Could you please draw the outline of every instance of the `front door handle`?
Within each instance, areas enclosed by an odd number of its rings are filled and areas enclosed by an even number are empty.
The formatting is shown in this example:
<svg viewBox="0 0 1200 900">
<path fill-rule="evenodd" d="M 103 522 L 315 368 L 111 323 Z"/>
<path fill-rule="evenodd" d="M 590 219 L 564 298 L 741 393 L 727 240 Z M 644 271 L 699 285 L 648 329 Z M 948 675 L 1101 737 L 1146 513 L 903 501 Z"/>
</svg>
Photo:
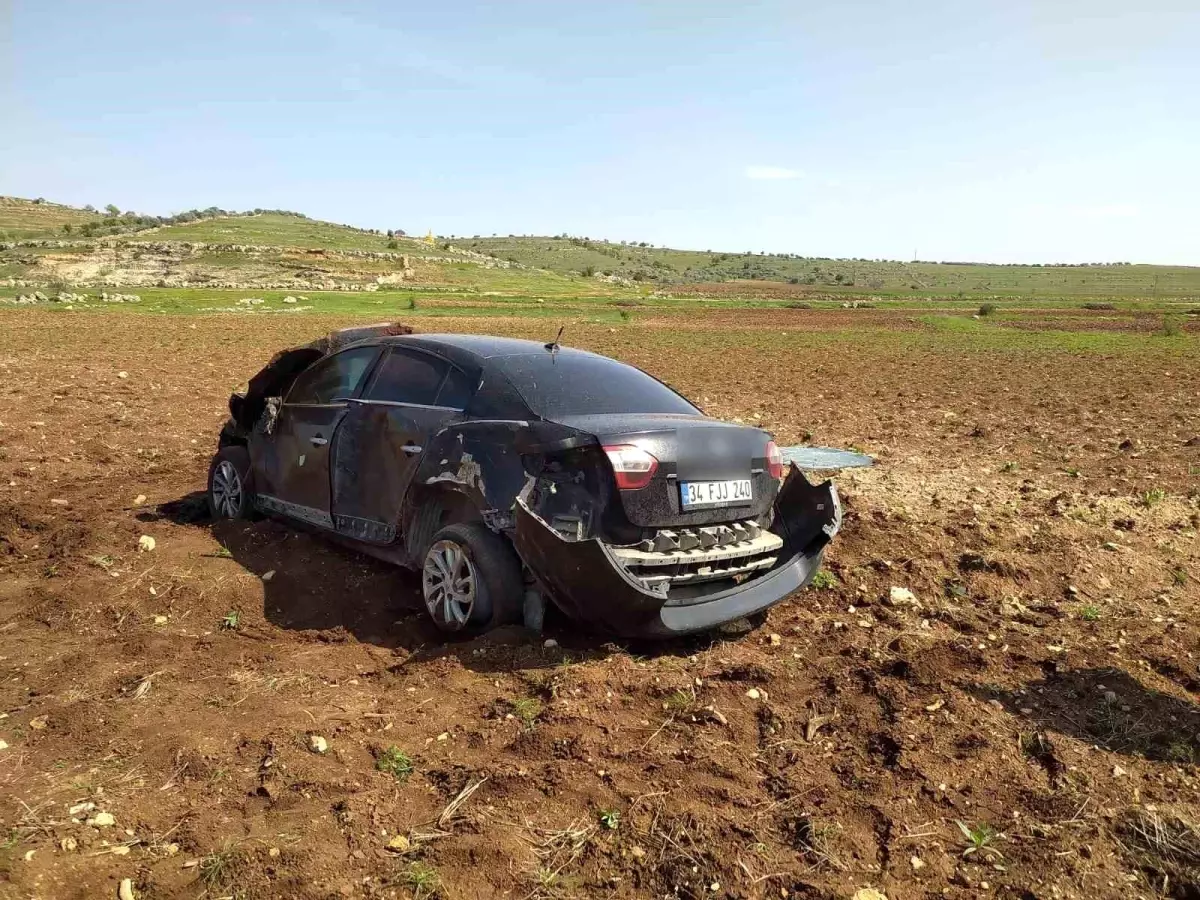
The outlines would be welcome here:
<svg viewBox="0 0 1200 900">
<path fill-rule="evenodd" d="M 411 456 L 416 455 L 422 452 L 423 448 L 421 446 L 411 443 L 409 443 L 402 446 L 402 450 L 406 455 Z"/>
<path fill-rule="evenodd" d="M 310 438 L 310 443 L 314 446 L 320 447 L 328 444 L 328 439 L 324 438 L 320 436 L 315 436 Z"/>
</svg>

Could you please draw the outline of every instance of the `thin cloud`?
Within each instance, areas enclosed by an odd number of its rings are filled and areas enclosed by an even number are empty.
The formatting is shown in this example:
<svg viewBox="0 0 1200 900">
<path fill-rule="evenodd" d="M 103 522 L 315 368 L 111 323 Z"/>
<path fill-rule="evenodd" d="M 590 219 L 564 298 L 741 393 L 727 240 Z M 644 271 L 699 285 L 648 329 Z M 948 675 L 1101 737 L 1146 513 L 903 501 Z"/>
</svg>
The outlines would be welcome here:
<svg viewBox="0 0 1200 900">
<path fill-rule="evenodd" d="M 754 180 L 791 180 L 801 178 L 800 171 L 782 167 L 770 166 L 747 166 L 744 172 L 745 177 Z"/>
</svg>

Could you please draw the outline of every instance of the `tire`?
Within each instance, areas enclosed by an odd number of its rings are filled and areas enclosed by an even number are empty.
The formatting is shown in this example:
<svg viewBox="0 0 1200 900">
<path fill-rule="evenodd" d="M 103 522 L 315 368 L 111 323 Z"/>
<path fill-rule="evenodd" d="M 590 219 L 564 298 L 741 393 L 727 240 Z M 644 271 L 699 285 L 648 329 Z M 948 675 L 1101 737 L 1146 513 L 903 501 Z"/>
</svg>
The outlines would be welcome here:
<svg viewBox="0 0 1200 900">
<path fill-rule="evenodd" d="M 253 500 L 252 477 L 249 454 L 244 446 L 233 445 L 221 448 L 212 460 L 209 471 L 207 493 L 208 506 L 212 517 L 217 520 L 235 520 L 252 518 Z"/>
<path fill-rule="evenodd" d="M 520 621 L 523 586 L 520 560 L 507 541 L 481 524 L 452 524 L 437 532 L 424 553 L 421 572 L 422 593 L 427 613 L 440 630 L 449 634 L 478 634 L 499 626 Z"/>
</svg>

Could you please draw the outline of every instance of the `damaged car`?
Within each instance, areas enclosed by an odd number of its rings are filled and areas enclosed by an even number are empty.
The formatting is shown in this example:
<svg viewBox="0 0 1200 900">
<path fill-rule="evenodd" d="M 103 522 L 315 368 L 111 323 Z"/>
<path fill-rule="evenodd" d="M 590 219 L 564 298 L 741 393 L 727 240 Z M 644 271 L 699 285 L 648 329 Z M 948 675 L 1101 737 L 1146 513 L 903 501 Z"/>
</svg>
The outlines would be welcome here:
<svg viewBox="0 0 1200 900">
<path fill-rule="evenodd" d="M 513 622 L 538 627 L 547 600 L 573 619 L 625 637 L 665 637 L 701 631 L 762 613 L 808 583 L 820 566 L 824 550 L 841 526 L 841 506 L 833 482 L 811 483 L 785 460 L 767 431 L 709 417 L 679 393 L 640 369 L 594 353 L 524 340 L 468 334 L 414 334 L 406 326 L 373 326 L 336 332 L 314 343 L 282 352 L 230 399 L 230 414 L 210 468 L 207 499 L 215 518 L 238 519 L 261 513 L 282 517 L 384 560 L 419 571 L 425 608 L 439 630 L 471 634 Z"/>
</svg>

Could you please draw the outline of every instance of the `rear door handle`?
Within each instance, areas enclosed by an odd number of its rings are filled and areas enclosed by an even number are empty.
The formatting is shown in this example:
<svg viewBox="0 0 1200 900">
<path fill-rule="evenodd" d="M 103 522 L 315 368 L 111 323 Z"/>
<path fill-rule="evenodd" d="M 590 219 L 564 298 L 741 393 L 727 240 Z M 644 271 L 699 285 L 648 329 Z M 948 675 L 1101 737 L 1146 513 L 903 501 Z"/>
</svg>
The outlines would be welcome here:
<svg viewBox="0 0 1200 900">
<path fill-rule="evenodd" d="M 407 455 L 412 456 L 421 453 L 423 449 L 420 445 L 409 443 L 402 446 L 402 451 Z"/>
<path fill-rule="evenodd" d="M 324 446 L 328 444 L 328 439 L 324 438 L 320 436 L 315 436 L 310 438 L 310 443 L 314 446 Z"/>
</svg>

